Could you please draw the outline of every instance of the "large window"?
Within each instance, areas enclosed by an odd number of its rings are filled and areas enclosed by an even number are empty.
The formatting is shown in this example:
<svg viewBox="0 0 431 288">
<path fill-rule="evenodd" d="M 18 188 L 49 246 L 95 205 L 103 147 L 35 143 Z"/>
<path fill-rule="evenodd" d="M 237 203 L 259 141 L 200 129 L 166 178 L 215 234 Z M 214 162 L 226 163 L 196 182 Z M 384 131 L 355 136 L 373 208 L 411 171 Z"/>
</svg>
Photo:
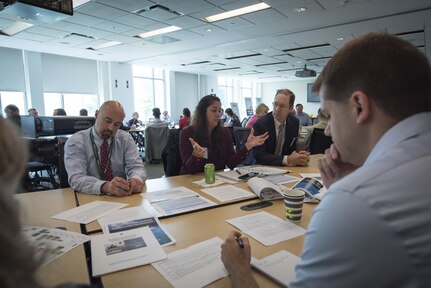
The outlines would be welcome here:
<svg viewBox="0 0 431 288">
<path fill-rule="evenodd" d="M 93 116 L 96 110 L 99 106 L 98 96 L 93 94 L 82 94 L 60 93 L 44 93 L 44 97 L 45 115 L 49 116 L 53 114 L 54 109 L 61 108 L 66 110 L 67 115 L 72 116 L 78 116 L 81 109 L 86 109 L 89 116 Z"/>
<path fill-rule="evenodd" d="M 27 113 L 25 102 L 24 92 L 16 92 L 4 91 L 0 91 L 0 105 L 1 109 L 0 114 L 4 115 L 4 109 L 7 105 L 12 104 L 16 105 L 20 110 L 20 114 L 22 115 L 26 115 Z"/>
<path fill-rule="evenodd" d="M 162 111 L 167 108 L 165 74 L 163 69 L 152 68 L 143 66 L 133 65 L 134 87 L 134 101 L 135 109 L 140 115 L 140 120 L 145 121 L 152 117 L 152 109 L 157 106 Z"/>
<path fill-rule="evenodd" d="M 245 98 L 252 98 L 252 103 L 256 103 L 256 96 L 257 84 L 252 81 L 239 80 L 228 78 L 222 77 L 218 77 L 218 93 L 217 95 L 220 99 L 222 103 L 222 107 L 225 109 L 231 106 L 231 103 L 234 102 L 238 104 L 238 109 L 239 111 L 238 116 L 241 119 L 247 116 Z"/>
</svg>

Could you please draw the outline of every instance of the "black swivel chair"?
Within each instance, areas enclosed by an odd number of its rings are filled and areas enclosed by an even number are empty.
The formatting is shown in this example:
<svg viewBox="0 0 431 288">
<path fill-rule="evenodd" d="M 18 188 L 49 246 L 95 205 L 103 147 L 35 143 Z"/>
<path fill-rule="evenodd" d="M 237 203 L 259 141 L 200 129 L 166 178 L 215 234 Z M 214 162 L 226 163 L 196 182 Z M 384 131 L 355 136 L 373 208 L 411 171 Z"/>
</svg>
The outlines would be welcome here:
<svg viewBox="0 0 431 288">
<path fill-rule="evenodd" d="M 324 135 L 324 129 L 322 129 L 314 128 L 311 137 L 310 142 L 310 146 L 309 150 L 310 154 L 320 154 L 325 152 L 325 150 L 329 148 L 332 143 L 332 137 Z"/>
<path fill-rule="evenodd" d="M 166 144 L 162 152 L 162 158 L 165 175 L 167 177 L 179 175 L 181 170 L 182 164 L 182 160 L 179 145 L 180 133 L 180 129 L 170 129 L 168 139 Z"/>
</svg>

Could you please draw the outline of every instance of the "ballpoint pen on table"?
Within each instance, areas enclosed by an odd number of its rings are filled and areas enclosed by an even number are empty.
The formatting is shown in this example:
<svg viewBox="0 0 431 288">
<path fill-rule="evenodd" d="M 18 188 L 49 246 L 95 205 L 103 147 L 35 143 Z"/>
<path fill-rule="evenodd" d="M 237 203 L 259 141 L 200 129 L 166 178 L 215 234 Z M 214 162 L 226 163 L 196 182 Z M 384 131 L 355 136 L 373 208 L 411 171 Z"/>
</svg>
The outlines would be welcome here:
<svg viewBox="0 0 431 288">
<path fill-rule="evenodd" d="M 238 243 L 238 245 L 239 245 L 241 249 L 245 247 L 244 246 L 242 239 L 240 237 L 236 236 L 235 238 Z"/>
</svg>

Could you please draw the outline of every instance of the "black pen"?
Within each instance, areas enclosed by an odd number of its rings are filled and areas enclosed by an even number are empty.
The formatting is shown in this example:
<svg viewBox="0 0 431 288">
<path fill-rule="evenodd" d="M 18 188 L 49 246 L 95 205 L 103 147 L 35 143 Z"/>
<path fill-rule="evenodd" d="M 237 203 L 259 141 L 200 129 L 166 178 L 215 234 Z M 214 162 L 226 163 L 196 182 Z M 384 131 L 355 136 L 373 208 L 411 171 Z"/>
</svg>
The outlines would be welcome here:
<svg viewBox="0 0 431 288">
<path fill-rule="evenodd" d="M 244 247 L 244 245 L 242 239 L 240 237 L 236 236 L 235 238 L 238 243 L 238 244 L 242 250 Z"/>
<path fill-rule="evenodd" d="M 239 175 L 243 175 L 238 171 L 240 170 L 236 169 L 235 170 Z"/>
</svg>

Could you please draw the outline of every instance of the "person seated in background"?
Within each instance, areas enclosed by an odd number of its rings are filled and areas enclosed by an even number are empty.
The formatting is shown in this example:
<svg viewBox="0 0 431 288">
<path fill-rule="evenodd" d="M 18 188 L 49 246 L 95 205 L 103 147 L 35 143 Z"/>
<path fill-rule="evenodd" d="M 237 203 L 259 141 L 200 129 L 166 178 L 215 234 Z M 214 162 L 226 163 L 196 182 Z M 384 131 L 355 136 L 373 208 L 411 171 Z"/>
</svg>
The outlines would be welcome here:
<svg viewBox="0 0 431 288">
<path fill-rule="evenodd" d="M 225 122 L 224 121 L 224 126 L 227 127 L 241 127 L 241 121 L 240 121 L 238 116 L 235 114 L 231 108 L 227 108 L 225 112 L 227 116 L 227 118 Z"/>
<path fill-rule="evenodd" d="M 321 108 L 319 108 L 317 117 L 318 123 L 314 124 L 316 125 L 302 127 L 301 130 L 301 132 L 305 132 L 305 146 L 307 151 L 310 145 L 311 136 L 313 132 L 314 128 L 321 129 L 326 129 L 328 121 L 328 117 L 326 113 L 322 112 Z"/>
<path fill-rule="evenodd" d="M 219 98 L 215 96 L 207 95 L 200 100 L 195 110 L 190 126 L 183 129 L 180 134 L 180 151 L 183 162 L 181 170 L 181 174 L 198 173 L 203 172 L 205 164 L 210 163 L 214 164 L 216 170 L 222 170 L 227 166 L 232 169 L 244 160 L 248 152 L 254 147 L 263 144 L 268 137 L 266 133 L 256 137 L 252 132 L 248 137 L 247 142 L 237 153 L 234 152 L 233 141 L 229 129 L 225 128 L 220 120 L 221 103 Z"/>
<path fill-rule="evenodd" d="M 295 117 L 299 119 L 299 124 L 302 126 L 308 126 L 312 125 L 311 119 L 307 113 L 303 112 L 303 105 L 299 103 L 296 106 L 296 112 Z"/>
<path fill-rule="evenodd" d="M 139 115 L 138 112 L 134 112 L 132 113 L 132 117 L 131 119 L 127 121 L 127 126 L 130 128 L 134 128 L 142 126 L 142 121 L 138 120 L 139 119 Z"/>
<path fill-rule="evenodd" d="M 221 119 L 222 123 L 225 123 L 227 119 L 227 114 L 226 116 L 225 112 L 223 108 L 220 108 L 220 121 Z"/>
<path fill-rule="evenodd" d="M 79 116 L 88 116 L 88 111 L 85 109 L 81 109 L 79 112 Z"/>
<path fill-rule="evenodd" d="M 4 111 L 6 118 L 11 118 L 15 116 L 20 116 L 20 112 L 19 108 L 15 105 L 13 104 L 8 104 L 4 109 Z"/>
<path fill-rule="evenodd" d="M 0 116 L 0 152 L 0 184 L 0 224 L 1 228 L 0 237 L 0 287 L 41 287 L 35 278 L 35 273 L 38 267 L 33 256 L 33 248 L 29 246 L 23 238 L 21 232 L 21 226 L 19 220 L 19 214 L 17 202 L 14 197 L 26 166 L 28 150 L 17 128 Z"/>
<path fill-rule="evenodd" d="M 296 152 L 296 141 L 299 130 L 299 120 L 290 113 L 295 100 L 295 96 L 293 92 L 288 89 L 279 89 L 275 95 L 273 105 L 273 111 L 258 119 L 253 126 L 256 135 L 261 135 L 265 133 L 269 133 L 269 138 L 264 145 L 255 147 L 253 150 L 255 160 L 258 164 L 278 166 L 288 166 L 307 165 L 309 161 L 309 153 L 305 151 Z"/>
<path fill-rule="evenodd" d="M 300 262 L 296 266 L 294 280 L 288 284 L 288 288 L 309 287 L 353 288 L 366 287 L 431 287 L 431 207 L 429 167 L 431 167 L 431 67 L 425 54 L 410 42 L 396 36 L 383 33 L 371 33 L 356 38 L 342 46 L 325 66 L 313 85 L 313 92 L 319 92 L 322 110 L 330 116 L 325 133 L 335 141 L 322 159 L 317 162 L 324 183 L 328 190 L 320 203 L 314 210 L 306 234 Z M 248 239 L 242 238 L 239 232 L 231 232 L 222 246 L 221 259 L 230 273 L 233 287 L 257 287 L 250 266 L 251 251 Z M 240 236 L 245 248 L 239 247 L 236 237 Z"/>
<path fill-rule="evenodd" d="M 161 117 L 161 120 L 165 122 L 169 125 L 175 124 L 174 123 L 174 121 L 170 115 L 169 115 L 167 110 L 164 110 Z"/>
<path fill-rule="evenodd" d="M 248 128 L 252 128 L 254 123 L 260 118 L 267 114 L 269 111 L 269 107 L 263 103 L 261 103 L 256 107 L 255 114 L 251 116 L 247 122 L 245 127 Z"/>
<path fill-rule="evenodd" d="M 179 128 L 180 130 L 188 126 L 189 126 L 190 122 L 190 118 L 191 114 L 190 110 L 188 108 L 184 108 L 183 111 L 183 116 L 179 121 Z"/>
<path fill-rule="evenodd" d="M 38 115 L 38 110 L 37 112 L 36 108 L 32 108 L 28 109 L 28 114 L 29 116 L 33 116 L 37 117 Z"/>
<path fill-rule="evenodd" d="M 116 101 L 105 101 L 96 113 L 96 121 L 93 127 L 75 133 L 68 139 L 65 145 L 65 167 L 68 174 L 70 186 L 76 191 L 95 195 L 106 194 L 120 196 L 125 196 L 141 192 L 146 179 L 146 172 L 134 141 L 129 133 L 119 129 L 122 124 L 125 117 L 124 109 L 120 103 Z"/>
<path fill-rule="evenodd" d="M 146 127 L 167 127 L 168 125 L 168 123 L 164 121 L 162 121 L 160 117 L 161 115 L 160 109 L 156 107 L 152 109 L 152 114 L 154 118 L 149 120 L 146 124 Z"/>
<path fill-rule="evenodd" d="M 53 116 L 67 116 L 65 109 L 61 108 L 58 108 L 53 111 Z"/>
</svg>

